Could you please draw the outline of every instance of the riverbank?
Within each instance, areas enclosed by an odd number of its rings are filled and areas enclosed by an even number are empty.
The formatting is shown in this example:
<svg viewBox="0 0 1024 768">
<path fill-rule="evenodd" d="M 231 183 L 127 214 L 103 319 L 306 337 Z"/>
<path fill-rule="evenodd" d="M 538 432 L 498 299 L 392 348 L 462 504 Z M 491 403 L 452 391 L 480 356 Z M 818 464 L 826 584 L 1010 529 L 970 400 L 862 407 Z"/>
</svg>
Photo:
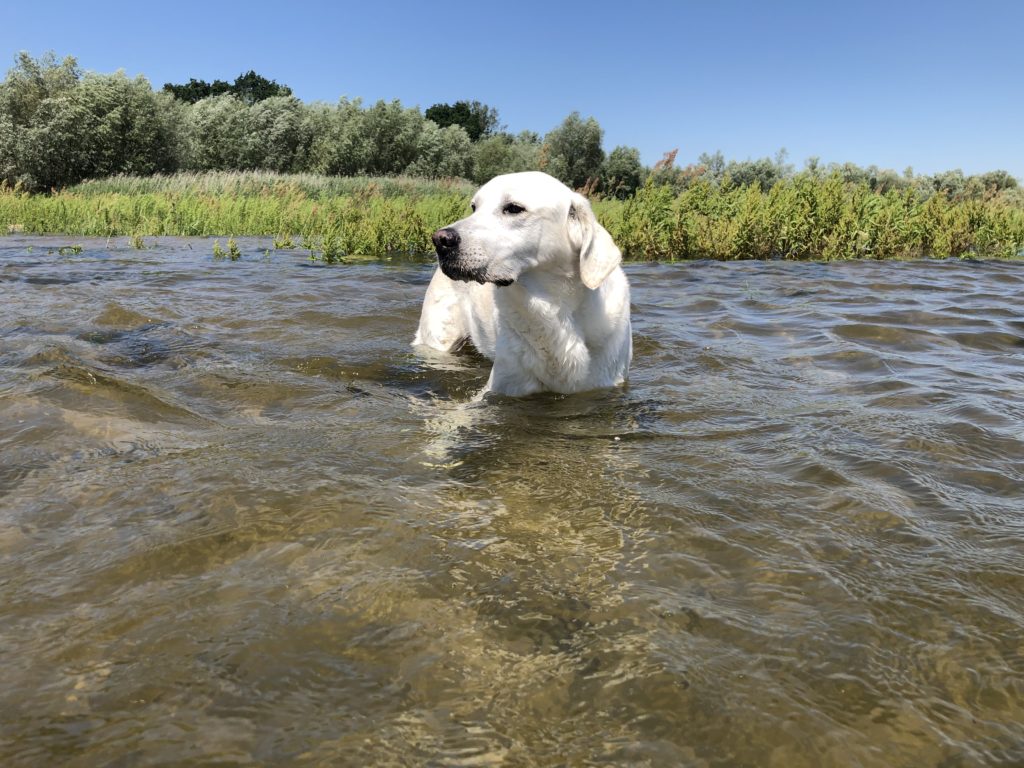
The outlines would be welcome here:
<svg viewBox="0 0 1024 768">
<path fill-rule="evenodd" d="M 628 200 L 594 200 L 594 210 L 629 260 L 740 259 L 818 259 L 950 257 L 1014 258 L 1024 250 L 1024 205 L 1011 198 L 952 201 L 939 192 L 925 198 L 913 190 L 875 193 L 865 184 L 848 184 L 839 179 L 799 175 L 763 191 L 757 187 L 724 188 L 699 181 L 678 195 L 668 186 L 646 185 Z M 431 232 L 467 214 L 473 185 L 459 180 L 434 181 L 407 177 L 332 177 L 254 172 L 111 178 L 88 182 L 46 196 L 0 189 L 0 232 L 116 237 L 179 236 L 275 236 L 282 244 L 302 242 L 329 253 L 375 255 L 397 252 L 429 252 Z"/>
</svg>

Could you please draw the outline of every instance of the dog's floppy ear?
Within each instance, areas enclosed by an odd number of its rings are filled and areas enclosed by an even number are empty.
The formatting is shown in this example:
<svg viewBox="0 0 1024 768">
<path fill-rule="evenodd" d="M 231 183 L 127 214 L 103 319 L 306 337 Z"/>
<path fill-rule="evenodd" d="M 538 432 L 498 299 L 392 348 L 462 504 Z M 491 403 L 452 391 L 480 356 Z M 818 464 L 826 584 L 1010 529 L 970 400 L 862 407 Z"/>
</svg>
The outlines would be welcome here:
<svg viewBox="0 0 1024 768">
<path fill-rule="evenodd" d="M 579 253 L 581 280 L 587 288 L 596 289 L 621 262 L 621 253 L 609 233 L 597 222 L 587 198 L 574 192 L 568 216 L 568 225 L 570 240 Z"/>
</svg>

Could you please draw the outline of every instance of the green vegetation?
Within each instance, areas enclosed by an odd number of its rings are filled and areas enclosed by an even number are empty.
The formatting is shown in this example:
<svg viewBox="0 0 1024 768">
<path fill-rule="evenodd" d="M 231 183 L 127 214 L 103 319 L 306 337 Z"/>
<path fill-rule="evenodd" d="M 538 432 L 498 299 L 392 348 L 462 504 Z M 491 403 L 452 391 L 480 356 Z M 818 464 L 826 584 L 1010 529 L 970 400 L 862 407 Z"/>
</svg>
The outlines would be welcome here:
<svg viewBox="0 0 1024 768">
<path fill-rule="evenodd" d="M 574 187 L 608 190 L 621 197 L 637 190 L 643 175 L 636 149 L 619 146 L 607 159 L 601 145 L 603 132 L 596 120 L 573 113 L 544 136 L 527 130 L 514 136 L 500 128 L 497 110 L 476 100 L 432 105 L 425 113 L 392 100 L 366 106 L 358 99 L 341 98 L 336 104 L 302 103 L 286 87 L 251 71 L 230 82 L 191 79 L 187 84 L 167 84 L 156 92 L 144 77 L 83 73 L 72 56 L 59 60 L 51 53 L 37 60 L 22 52 L 0 86 L 0 180 L 25 191 L 48 192 L 87 180 L 122 174 L 142 176 L 180 172 L 257 171 L 324 176 L 376 176 L 457 177 L 481 183 L 497 174 L 532 169 L 545 170 Z"/>
<path fill-rule="evenodd" d="M 756 183 L 745 186 L 716 185 L 702 179 L 680 193 L 649 180 L 635 196 L 625 201 L 601 201 L 594 208 L 629 258 L 656 259 L 820 259 L 950 257 L 1018 257 L 1024 247 L 1024 205 L 1005 199 L 970 199 L 953 201 L 938 192 L 924 197 L 909 189 L 877 192 L 864 182 L 846 182 L 837 172 L 824 179 L 805 172 L 778 182 L 765 192 Z"/>
<path fill-rule="evenodd" d="M 720 152 L 701 155 L 696 163 L 679 167 L 673 150 L 652 168 L 643 167 L 637 149 L 621 145 L 605 155 L 599 122 L 574 112 L 545 135 L 526 130 L 514 136 L 500 128 L 496 110 L 475 100 L 433 105 L 425 113 L 392 100 L 366 107 L 358 100 L 304 104 L 286 87 L 250 71 L 232 82 L 196 80 L 154 91 L 145 78 L 81 73 L 73 57 L 34 59 L 23 52 L 0 86 L 0 231 L 128 237 L 132 247 L 144 248 L 143 236 L 272 236 L 276 248 L 304 247 L 325 262 L 391 252 L 429 252 L 431 231 L 465 215 L 474 186 L 500 173 L 544 169 L 592 198 L 599 216 L 630 259 L 749 258 L 820 259 L 934 256 L 1019 256 L 1024 246 L 1024 189 L 1004 170 L 966 177 L 959 169 L 932 176 L 845 164 L 823 165 L 813 157 L 797 172 L 781 149 L 773 158 L 727 161 Z M 238 259 L 238 246 L 230 239 L 227 250 L 214 246 L 225 258 Z"/>
<path fill-rule="evenodd" d="M 497 110 L 478 101 L 459 101 L 453 104 L 436 104 L 428 108 L 424 114 L 426 119 L 432 121 L 442 128 L 457 125 L 463 128 L 472 142 L 491 136 L 496 132 L 498 125 L 498 115 Z"/>
<path fill-rule="evenodd" d="M 44 196 L 0 188 L 0 223 L 18 225 L 18 231 L 29 233 L 75 232 L 83 235 L 104 237 L 146 235 L 204 236 L 253 235 L 272 236 L 284 244 L 299 236 L 305 246 L 324 253 L 325 261 L 346 254 L 380 254 L 392 252 L 425 252 L 430 249 L 430 234 L 436 229 L 468 213 L 469 184 L 431 183 L 421 179 L 322 179 L 320 184 L 308 177 L 241 173 L 216 175 L 212 178 L 192 176 L 138 179 L 126 177 L 87 184 Z M 345 193 L 336 192 L 336 183 L 345 182 Z"/>
<path fill-rule="evenodd" d="M 162 89 L 180 101 L 192 104 L 211 96 L 230 94 L 250 105 L 274 96 L 291 97 L 291 89 L 259 75 L 251 69 L 249 72 L 239 75 L 232 84 L 221 80 L 215 80 L 211 83 L 193 78 L 186 84 L 165 83 Z"/>
<path fill-rule="evenodd" d="M 838 171 L 826 177 L 806 171 L 776 182 L 766 191 L 756 184 L 740 186 L 699 177 L 680 192 L 651 176 L 636 194 L 624 200 L 611 197 L 594 200 L 594 209 L 629 259 L 817 259 L 943 257 L 949 256 L 1016 257 L 1024 247 L 1024 205 L 1014 188 L 976 198 L 907 188 L 873 189 L 868 181 L 846 181 Z M 431 232 L 467 214 L 472 185 L 404 178 L 322 179 L 260 173 L 223 174 L 107 179 L 44 196 L 0 188 L 0 227 L 11 231 L 112 237 L 128 236 L 142 248 L 142 235 L 223 236 L 242 234 L 274 237 L 276 248 L 296 247 L 298 239 L 321 260 L 332 263 L 352 256 L 431 252 Z"/>
</svg>

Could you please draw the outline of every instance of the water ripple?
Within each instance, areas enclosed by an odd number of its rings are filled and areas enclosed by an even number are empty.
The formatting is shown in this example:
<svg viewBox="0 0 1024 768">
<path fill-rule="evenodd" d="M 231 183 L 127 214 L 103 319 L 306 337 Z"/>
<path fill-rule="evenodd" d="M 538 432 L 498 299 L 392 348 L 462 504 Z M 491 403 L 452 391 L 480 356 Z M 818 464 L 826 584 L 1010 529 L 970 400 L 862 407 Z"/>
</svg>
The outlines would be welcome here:
<svg viewBox="0 0 1024 768">
<path fill-rule="evenodd" d="M 46 240 L 8 237 L 0 245 L 0 646 L 6 681 L 0 697 L 0 761 L 8 765 L 138 762 L 480 765 L 581 764 L 855 766 L 1015 765 L 1024 762 L 1024 370 L 1020 264 L 979 262 L 631 264 L 636 354 L 628 388 L 578 396 L 472 400 L 489 373 L 479 355 L 421 358 L 408 347 L 430 267 L 401 261 L 311 269 L 298 255 L 262 255 L 270 242 L 241 239 L 242 262 L 216 262 L 205 242 L 167 240 L 142 253 L 89 240 L 78 256 L 46 255 Z"/>
</svg>

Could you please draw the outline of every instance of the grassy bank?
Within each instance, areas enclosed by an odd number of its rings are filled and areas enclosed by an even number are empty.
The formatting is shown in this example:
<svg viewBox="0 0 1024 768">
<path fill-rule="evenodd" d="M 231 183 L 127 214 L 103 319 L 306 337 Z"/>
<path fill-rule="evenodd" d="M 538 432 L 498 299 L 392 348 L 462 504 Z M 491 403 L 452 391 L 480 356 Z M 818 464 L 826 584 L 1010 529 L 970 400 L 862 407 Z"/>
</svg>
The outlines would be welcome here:
<svg viewBox="0 0 1024 768">
<path fill-rule="evenodd" d="M 755 258 L 818 259 L 946 257 L 950 256 L 1017 257 L 1024 248 L 1024 206 L 1009 199 L 950 201 L 940 192 L 925 198 L 912 191 L 875 193 L 868 186 L 844 183 L 841 179 L 799 175 L 762 192 L 759 187 L 723 188 L 699 181 L 678 196 L 667 187 L 646 185 L 631 200 L 595 200 L 594 209 L 629 259 L 732 259 Z M 34 195 L 0 189 L 0 230 L 91 236 L 155 236 L 266 235 L 302 239 L 326 251 L 342 254 L 382 254 L 398 251 L 429 251 L 432 231 L 467 214 L 472 187 L 466 183 L 405 178 L 347 178 L 261 173 L 213 173 L 147 177 L 122 177 L 88 182 L 52 195 Z"/>
</svg>

